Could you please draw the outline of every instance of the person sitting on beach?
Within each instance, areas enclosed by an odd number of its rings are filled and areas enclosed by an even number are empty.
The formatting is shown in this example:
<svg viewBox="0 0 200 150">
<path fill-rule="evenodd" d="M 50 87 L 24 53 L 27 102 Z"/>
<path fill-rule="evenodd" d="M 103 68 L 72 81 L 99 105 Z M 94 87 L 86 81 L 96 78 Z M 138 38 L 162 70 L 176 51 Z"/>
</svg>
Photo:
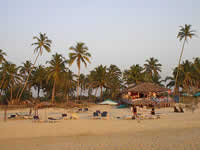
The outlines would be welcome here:
<svg viewBox="0 0 200 150">
<path fill-rule="evenodd" d="M 184 113 L 184 111 L 182 107 L 179 107 L 180 112 L 183 113 Z"/>
<path fill-rule="evenodd" d="M 134 104 L 133 106 L 132 104 L 131 109 L 132 114 L 133 113 L 132 119 L 135 119 L 137 115 L 137 109 Z"/>
<path fill-rule="evenodd" d="M 176 107 L 175 105 L 174 107 L 174 112 L 179 112 L 179 111 Z"/>
<path fill-rule="evenodd" d="M 137 109 L 134 105 L 133 108 L 134 119 L 135 118 L 137 117 Z"/>
<path fill-rule="evenodd" d="M 151 115 L 155 115 L 155 109 L 156 108 L 152 107 Z"/>
</svg>

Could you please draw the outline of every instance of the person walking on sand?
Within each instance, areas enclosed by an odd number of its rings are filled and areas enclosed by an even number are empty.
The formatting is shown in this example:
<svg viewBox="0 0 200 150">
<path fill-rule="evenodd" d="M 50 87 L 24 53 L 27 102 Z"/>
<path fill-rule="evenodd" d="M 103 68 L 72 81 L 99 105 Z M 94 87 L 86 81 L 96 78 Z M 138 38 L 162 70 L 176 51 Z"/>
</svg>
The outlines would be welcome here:
<svg viewBox="0 0 200 150">
<path fill-rule="evenodd" d="M 132 119 L 136 119 L 137 115 L 137 109 L 134 104 L 133 106 L 132 104 L 131 111 L 133 112 L 133 116 Z"/>
</svg>

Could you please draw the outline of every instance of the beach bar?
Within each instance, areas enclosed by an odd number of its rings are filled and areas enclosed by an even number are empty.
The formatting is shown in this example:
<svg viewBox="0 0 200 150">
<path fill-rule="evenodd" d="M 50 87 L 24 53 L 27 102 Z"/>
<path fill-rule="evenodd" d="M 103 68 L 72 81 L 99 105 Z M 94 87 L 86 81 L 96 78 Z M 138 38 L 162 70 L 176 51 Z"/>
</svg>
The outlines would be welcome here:
<svg viewBox="0 0 200 150">
<path fill-rule="evenodd" d="M 166 105 L 173 102 L 173 101 L 169 96 L 169 95 L 171 92 L 171 90 L 167 88 L 161 86 L 157 84 L 148 82 L 144 82 L 136 85 L 130 87 L 130 86 L 125 90 L 122 93 L 122 100 L 124 103 L 131 104 L 139 104 L 137 105 L 141 104 L 145 105 L 154 104 L 161 104 Z"/>
</svg>

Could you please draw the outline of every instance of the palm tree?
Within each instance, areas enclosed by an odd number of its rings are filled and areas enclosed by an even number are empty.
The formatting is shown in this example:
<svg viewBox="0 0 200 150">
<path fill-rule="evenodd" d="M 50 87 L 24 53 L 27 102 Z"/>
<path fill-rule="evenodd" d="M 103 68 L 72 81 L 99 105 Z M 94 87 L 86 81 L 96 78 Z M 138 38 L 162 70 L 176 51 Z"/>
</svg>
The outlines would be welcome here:
<svg viewBox="0 0 200 150">
<path fill-rule="evenodd" d="M 69 95 L 73 93 L 74 93 L 74 91 L 76 88 L 75 84 L 76 86 L 76 81 L 74 79 L 75 76 L 71 70 L 68 69 L 64 71 L 63 76 L 64 82 L 63 80 L 64 86 L 64 96 L 66 99 L 68 103 L 69 99 Z"/>
<path fill-rule="evenodd" d="M 3 52 L 4 51 L 0 49 L 0 64 L 3 64 L 1 63 L 6 61 L 6 60 L 4 56 L 6 56 L 6 54 L 7 53 Z"/>
<path fill-rule="evenodd" d="M 20 75 L 19 77 L 18 72 L 19 67 L 18 67 L 14 64 L 9 62 L 5 62 L 5 64 L 4 62 L 1 68 L 3 79 L 2 78 L 1 90 L 4 90 L 4 94 L 6 89 L 7 91 L 10 90 L 10 100 L 14 99 L 13 98 L 13 88 L 15 84 L 17 84 L 20 79 Z"/>
<path fill-rule="evenodd" d="M 76 59 L 76 61 L 78 69 L 78 73 L 77 88 L 77 99 L 79 99 L 79 87 L 80 89 L 79 85 L 80 87 L 79 82 L 80 75 L 81 61 L 85 66 L 86 68 L 87 66 L 87 62 L 90 63 L 91 63 L 90 60 L 91 55 L 92 54 L 88 53 L 88 48 L 85 44 L 81 42 L 77 42 L 76 46 L 74 47 L 75 46 L 71 46 L 69 49 L 73 51 L 74 52 L 69 53 L 69 66 L 71 66 Z"/>
<path fill-rule="evenodd" d="M 115 65 L 111 64 L 109 68 L 107 69 L 108 73 L 108 85 L 110 86 L 108 86 L 110 90 L 110 95 L 109 95 L 110 97 L 111 95 L 112 99 L 116 98 L 116 95 L 119 94 L 122 82 L 121 77 L 122 73 L 120 69 Z"/>
<path fill-rule="evenodd" d="M 10 89 L 10 100 L 14 99 L 13 98 L 13 88 L 14 84 L 16 84 L 20 79 L 19 74 L 18 76 L 18 71 L 19 67 L 18 67 L 14 64 L 10 64 L 8 70 L 9 71 L 8 74 L 8 81 Z"/>
<path fill-rule="evenodd" d="M 180 26 L 180 29 L 178 33 L 177 37 L 180 41 L 184 40 L 183 43 L 181 52 L 178 64 L 178 67 L 176 76 L 174 89 L 175 93 L 177 93 L 179 89 L 177 87 L 177 81 L 179 73 L 180 68 L 180 64 L 183 53 L 184 48 L 185 44 L 185 42 L 187 42 L 189 37 L 191 40 L 194 35 L 195 37 L 195 31 L 193 30 L 191 30 L 191 25 L 184 24 L 186 25 L 184 26 Z"/>
<path fill-rule="evenodd" d="M 9 67 L 10 63 L 6 61 L 6 62 L 3 63 L 1 69 L 0 67 L 1 73 L 1 81 L 0 88 L 2 88 L 3 84 L 4 84 L 5 80 Z"/>
<path fill-rule="evenodd" d="M 145 70 L 145 71 L 149 76 L 151 79 L 149 80 L 153 81 L 153 79 L 157 78 L 159 76 L 159 72 L 161 72 L 161 66 L 163 66 L 159 63 L 158 59 L 156 59 L 152 57 L 148 60 L 145 61 L 148 63 L 144 64 Z"/>
<path fill-rule="evenodd" d="M 48 73 L 47 77 L 47 81 L 50 81 L 48 80 L 53 79 L 53 83 L 52 96 L 52 103 L 54 102 L 56 93 L 55 94 L 56 90 L 56 86 L 57 82 L 61 77 L 63 72 L 64 72 L 65 66 L 66 61 L 65 61 L 63 56 L 61 54 L 55 53 L 57 54 L 53 55 L 51 60 L 46 62 L 51 65 L 47 68 L 47 73 Z"/>
<path fill-rule="evenodd" d="M 103 99 L 103 88 L 109 87 L 108 86 L 107 82 L 108 84 L 107 67 L 102 65 L 101 65 L 97 67 L 96 67 L 94 71 L 92 72 L 91 73 L 93 77 L 93 85 L 94 83 L 93 87 L 97 87 L 97 89 L 100 88 L 100 96 L 103 101 L 102 97 Z"/>
<path fill-rule="evenodd" d="M 36 48 L 34 50 L 35 53 L 38 53 L 31 69 L 25 82 L 23 89 L 22 89 L 18 99 L 19 102 L 20 100 L 20 99 L 24 90 L 25 89 L 31 73 L 33 68 L 35 65 L 40 54 L 41 56 L 43 52 L 43 48 L 44 49 L 48 52 L 49 52 L 52 50 L 50 49 L 52 41 L 48 39 L 48 36 L 47 38 L 46 33 L 42 34 L 43 33 L 39 33 L 39 37 L 35 36 L 32 38 L 37 41 L 31 44 L 32 46 L 36 46 Z"/>
<path fill-rule="evenodd" d="M 123 78 L 126 82 L 126 84 L 130 84 L 135 83 L 137 84 L 139 81 L 143 81 L 144 80 L 144 76 L 143 74 L 144 68 L 142 67 L 138 64 L 134 65 L 132 65 L 129 70 L 125 70 L 123 74 Z"/>
<path fill-rule="evenodd" d="M 37 93 L 38 91 L 37 96 L 39 99 L 40 90 L 42 89 L 45 78 L 46 72 L 45 67 L 41 65 L 39 65 L 33 72 L 33 83 L 36 90 L 37 87 Z"/>
</svg>

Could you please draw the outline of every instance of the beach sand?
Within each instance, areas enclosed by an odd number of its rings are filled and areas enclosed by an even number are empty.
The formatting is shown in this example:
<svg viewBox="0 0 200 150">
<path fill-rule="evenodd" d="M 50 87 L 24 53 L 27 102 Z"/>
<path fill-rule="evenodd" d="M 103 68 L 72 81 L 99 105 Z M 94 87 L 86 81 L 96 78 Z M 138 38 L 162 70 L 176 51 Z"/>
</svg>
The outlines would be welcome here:
<svg viewBox="0 0 200 150">
<path fill-rule="evenodd" d="M 65 149 L 74 150 L 100 150 L 104 149 L 115 150 L 132 150 L 136 149 L 145 150 L 200 150 L 200 111 L 198 110 L 194 113 L 189 112 L 181 113 L 173 113 L 173 108 L 168 108 L 156 109 L 156 111 L 164 114 L 161 119 L 153 120 L 143 120 L 139 121 L 135 120 L 118 120 L 113 118 L 119 116 L 130 115 L 131 113 L 129 109 L 118 109 L 108 106 L 95 106 L 89 109 L 91 114 L 95 110 L 105 110 L 110 113 L 111 119 L 107 120 L 91 120 L 87 119 L 88 113 L 79 113 L 80 119 L 78 120 L 64 120 L 54 123 L 34 123 L 30 120 L 8 120 L 7 122 L 3 122 L 2 117 L 2 113 L 1 111 L 0 132 L 0 149 L 5 150 L 12 150 L 10 149 L 21 150 L 25 149 L 34 150 L 67 150 Z M 39 112 L 41 116 L 45 114 L 58 115 L 59 113 L 70 112 L 62 109 L 54 108 L 40 110 Z M 26 111 L 28 112 L 28 108 L 24 110 L 10 110 L 9 113 L 15 112 Z"/>
</svg>

